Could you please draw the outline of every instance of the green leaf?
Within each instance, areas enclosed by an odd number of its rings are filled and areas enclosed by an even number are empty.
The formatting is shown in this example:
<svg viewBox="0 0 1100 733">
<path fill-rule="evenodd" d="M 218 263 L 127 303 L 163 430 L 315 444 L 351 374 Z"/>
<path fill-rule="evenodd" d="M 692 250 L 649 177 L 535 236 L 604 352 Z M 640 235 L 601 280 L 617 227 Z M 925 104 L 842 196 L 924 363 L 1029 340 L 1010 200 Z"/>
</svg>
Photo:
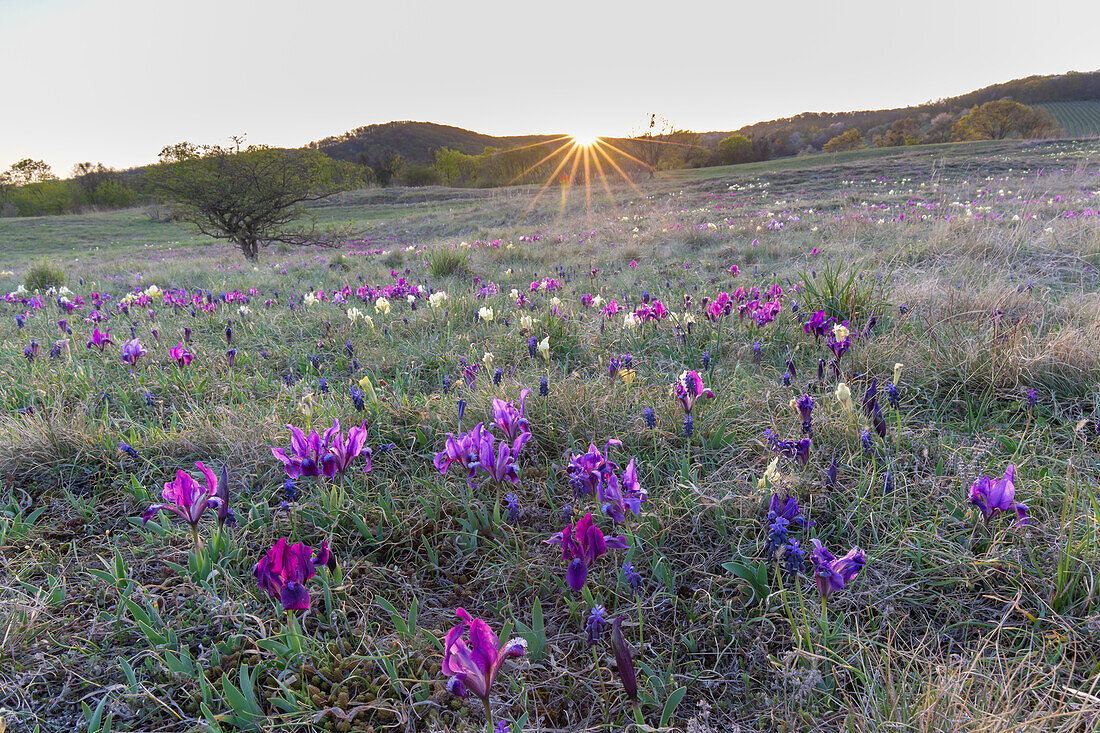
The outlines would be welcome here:
<svg viewBox="0 0 1100 733">
<path fill-rule="evenodd" d="M 672 693 L 666 702 L 661 713 L 660 724 L 660 728 L 667 728 L 676 709 L 686 694 L 687 690 L 686 686 L 679 688 Z"/>
</svg>

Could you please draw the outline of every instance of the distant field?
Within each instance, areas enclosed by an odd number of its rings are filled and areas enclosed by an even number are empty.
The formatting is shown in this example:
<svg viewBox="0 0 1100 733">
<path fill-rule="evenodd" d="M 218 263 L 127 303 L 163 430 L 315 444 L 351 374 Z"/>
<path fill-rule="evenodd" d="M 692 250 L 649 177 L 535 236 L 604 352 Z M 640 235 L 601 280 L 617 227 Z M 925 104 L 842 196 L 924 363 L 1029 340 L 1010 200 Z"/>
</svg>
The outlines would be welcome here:
<svg viewBox="0 0 1100 733">
<path fill-rule="evenodd" d="M 1100 135 L 1100 100 L 1086 101 L 1056 102 L 1037 105 L 1052 115 L 1069 137 L 1086 137 Z"/>
</svg>

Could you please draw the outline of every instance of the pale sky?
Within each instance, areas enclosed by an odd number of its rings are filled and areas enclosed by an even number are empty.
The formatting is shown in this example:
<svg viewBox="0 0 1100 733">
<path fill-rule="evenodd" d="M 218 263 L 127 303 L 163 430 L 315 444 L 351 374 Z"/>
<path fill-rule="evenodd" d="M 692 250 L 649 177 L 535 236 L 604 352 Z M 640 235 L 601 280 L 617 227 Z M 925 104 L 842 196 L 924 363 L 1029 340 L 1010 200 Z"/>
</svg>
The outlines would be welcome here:
<svg viewBox="0 0 1100 733">
<path fill-rule="evenodd" d="M 230 135 L 246 133 L 250 142 L 292 147 L 367 124 L 405 119 L 440 122 L 491 134 L 557 133 L 628 134 L 653 110 L 684 129 L 732 130 L 748 123 L 806 112 L 907 106 L 1027 75 L 1100 70 L 1100 1 L 1072 0 L 1056 3 L 1010 0 L 802 2 L 623 2 L 538 2 L 318 0 L 0 0 L 0 170 L 25 157 L 45 159 L 63 178 L 76 161 L 90 160 L 121 168 L 155 161 L 160 148 L 173 142 L 227 143 Z"/>
</svg>

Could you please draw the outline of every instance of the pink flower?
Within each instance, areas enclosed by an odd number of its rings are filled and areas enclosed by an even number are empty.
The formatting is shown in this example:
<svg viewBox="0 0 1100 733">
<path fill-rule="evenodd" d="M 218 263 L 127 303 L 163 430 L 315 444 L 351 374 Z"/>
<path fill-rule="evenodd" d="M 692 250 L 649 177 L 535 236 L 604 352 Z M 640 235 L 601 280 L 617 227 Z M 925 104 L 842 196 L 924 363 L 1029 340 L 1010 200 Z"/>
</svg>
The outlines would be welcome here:
<svg viewBox="0 0 1100 733">
<path fill-rule="evenodd" d="M 184 347 L 182 341 L 175 346 L 169 349 L 169 355 L 181 368 L 190 364 L 193 359 L 193 355 Z"/>
<path fill-rule="evenodd" d="M 514 638 L 501 646 L 498 638 L 485 621 L 471 616 L 464 608 L 458 607 L 455 614 L 464 621 L 466 629 L 461 625 L 454 626 L 447 632 L 444 643 L 444 659 L 441 672 L 452 677 L 447 688 L 458 697 L 465 697 L 470 693 L 483 700 L 488 700 L 490 689 L 505 660 L 525 656 L 527 643 L 523 638 Z M 468 631 L 468 641 L 462 636 Z"/>
</svg>

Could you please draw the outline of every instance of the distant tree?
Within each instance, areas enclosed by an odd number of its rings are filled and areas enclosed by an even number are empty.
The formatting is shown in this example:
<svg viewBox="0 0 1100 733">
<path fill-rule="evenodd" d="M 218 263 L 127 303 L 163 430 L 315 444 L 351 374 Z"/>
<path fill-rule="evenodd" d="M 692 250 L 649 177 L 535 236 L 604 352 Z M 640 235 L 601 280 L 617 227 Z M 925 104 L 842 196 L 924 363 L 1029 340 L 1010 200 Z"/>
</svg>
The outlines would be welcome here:
<svg viewBox="0 0 1100 733">
<path fill-rule="evenodd" d="M 200 157 L 203 151 L 200 147 L 194 144 L 185 141 L 163 147 L 158 156 L 161 163 L 174 163 Z"/>
<path fill-rule="evenodd" d="M 51 167 L 43 161 L 26 158 L 12 164 L 6 174 L 7 178 L 11 185 L 18 186 L 57 180 L 57 176 L 53 174 Z"/>
<path fill-rule="evenodd" d="M 96 204 L 96 190 L 113 177 L 114 170 L 100 163 L 82 162 L 74 165 L 71 172 L 72 178 L 84 192 L 86 198 Z"/>
<path fill-rule="evenodd" d="M 853 128 L 831 139 L 823 145 L 823 151 L 831 153 L 856 149 L 864 147 L 866 144 L 863 133 L 857 128 Z"/>
<path fill-rule="evenodd" d="M 445 184 L 452 186 L 471 182 L 476 175 L 479 161 L 477 156 L 472 156 L 443 146 L 437 153 L 433 167 Z"/>
<path fill-rule="evenodd" d="M 655 113 L 651 113 L 648 117 L 648 121 L 641 130 L 636 130 L 629 139 L 629 151 L 646 169 L 651 178 L 660 167 L 663 159 L 668 154 L 672 137 L 677 132 L 675 128 L 667 119 Z"/>
<path fill-rule="evenodd" d="M 754 158 L 752 141 L 744 135 L 735 134 L 722 139 L 718 145 L 718 156 L 721 164 L 732 164 L 750 162 Z"/>
<path fill-rule="evenodd" d="M 368 167 L 372 170 L 375 182 L 384 187 L 391 186 L 399 172 L 405 165 L 402 156 L 392 149 L 381 149 L 370 152 L 366 158 Z"/>
<path fill-rule="evenodd" d="M 318 231 L 314 220 L 307 229 L 298 224 L 307 214 L 303 204 L 325 198 L 358 183 L 359 171 L 351 164 L 334 161 L 315 149 L 289 150 L 252 146 L 242 151 L 218 146 L 199 147 L 183 143 L 164 149 L 170 153 L 161 160 L 175 160 L 155 167 L 149 174 L 159 192 L 178 207 L 180 215 L 204 234 L 236 243 L 249 261 L 257 261 L 262 245 L 277 241 L 293 245 L 336 244 L 338 233 Z"/>
<path fill-rule="evenodd" d="M 882 138 L 882 147 L 893 147 L 917 144 L 919 141 L 920 125 L 914 117 L 906 117 L 893 122 Z"/>
<path fill-rule="evenodd" d="M 995 100 L 976 106 L 956 122 L 952 131 L 952 138 L 956 140 L 1000 140 L 1013 137 L 1031 138 L 1049 136 L 1057 130 L 1057 124 L 1049 115 L 1042 111 L 1011 100 Z"/>
<path fill-rule="evenodd" d="M 436 185 L 440 183 L 440 175 L 435 169 L 429 166 L 417 164 L 410 164 L 403 167 L 398 174 L 398 178 L 403 185 L 413 187 L 419 187 L 432 185 Z"/>
<path fill-rule="evenodd" d="M 942 143 L 951 141 L 952 128 L 954 124 L 954 115 L 945 112 L 937 115 L 931 120 L 930 126 L 923 138 L 923 142 L 928 143 Z"/>
</svg>

